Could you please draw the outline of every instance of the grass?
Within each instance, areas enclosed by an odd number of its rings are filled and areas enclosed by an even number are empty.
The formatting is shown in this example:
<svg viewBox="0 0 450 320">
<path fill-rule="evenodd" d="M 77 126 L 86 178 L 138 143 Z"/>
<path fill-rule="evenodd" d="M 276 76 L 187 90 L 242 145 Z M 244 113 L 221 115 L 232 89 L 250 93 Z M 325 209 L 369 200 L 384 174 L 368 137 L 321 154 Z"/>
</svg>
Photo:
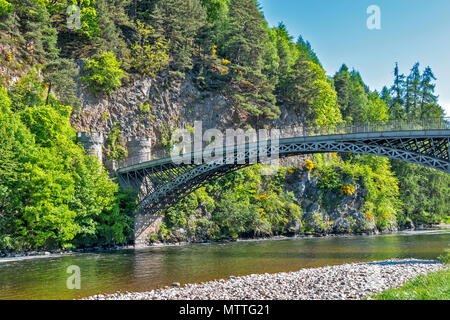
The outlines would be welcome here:
<svg viewBox="0 0 450 320">
<path fill-rule="evenodd" d="M 450 268 L 448 268 L 443 270 L 419 276 L 411 280 L 401 287 L 394 289 L 389 289 L 378 295 L 371 297 L 377 300 L 450 300 Z"/>
</svg>

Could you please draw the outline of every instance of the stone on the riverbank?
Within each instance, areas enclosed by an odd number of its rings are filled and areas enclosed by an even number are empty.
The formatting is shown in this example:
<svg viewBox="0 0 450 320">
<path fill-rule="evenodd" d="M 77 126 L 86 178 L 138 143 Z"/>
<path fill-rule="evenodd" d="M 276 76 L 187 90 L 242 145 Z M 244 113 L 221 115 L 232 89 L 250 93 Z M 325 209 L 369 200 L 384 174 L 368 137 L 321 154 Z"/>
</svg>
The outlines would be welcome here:
<svg viewBox="0 0 450 320">
<path fill-rule="evenodd" d="M 253 274 L 246 276 L 218 280 L 195 284 L 188 284 L 182 287 L 160 289 L 147 292 L 106 295 L 98 295 L 85 299 L 138 300 L 176 300 L 180 299 L 191 300 L 208 300 L 212 299 L 219 300 L 244 300 L 248 299 L 255 300 L 265 299 L 270 300 L 310 300 L 323 299 L 327 300 L 362 299 L 370 295 L 379 293 L 386 289 L 400 286 L 407 281 L 419 275 L 445 268 L 439 261 L 428 261 L 413 259 L 394 259 L 380 262 L 357 263 L 329 266 L 319 268 L 301 269 L 296 272 L 285 272 L 273 274 Z"/>
</svg>

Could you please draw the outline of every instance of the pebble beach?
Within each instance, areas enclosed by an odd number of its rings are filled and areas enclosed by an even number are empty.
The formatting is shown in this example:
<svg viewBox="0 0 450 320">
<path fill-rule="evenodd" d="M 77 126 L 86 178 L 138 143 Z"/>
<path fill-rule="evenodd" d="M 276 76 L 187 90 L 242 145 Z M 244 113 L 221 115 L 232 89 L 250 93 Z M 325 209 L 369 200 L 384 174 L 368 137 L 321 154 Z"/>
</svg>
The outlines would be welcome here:
<svg viewBox="0 0 450 320">
<path fill-rule="evenodd" d="M 383 261 L 356 263 L 303 269 L 293 272 L 284 272 L 272 274 L 254 274 L 237 277 L 232 276 L 228 279 L 217 280 L 194 284 L 181 284 L 181 286 L 163 288 L 146 292 L 131 292 L 95 295 L 84 299 L 93 300 L 356 300 L 365 299 L 386 289 L 398 287 L 416 276 L 443 269 L 445 266 L 438 261 L 430 260 L 404 259 L 394 259 Z"/>
</svg>

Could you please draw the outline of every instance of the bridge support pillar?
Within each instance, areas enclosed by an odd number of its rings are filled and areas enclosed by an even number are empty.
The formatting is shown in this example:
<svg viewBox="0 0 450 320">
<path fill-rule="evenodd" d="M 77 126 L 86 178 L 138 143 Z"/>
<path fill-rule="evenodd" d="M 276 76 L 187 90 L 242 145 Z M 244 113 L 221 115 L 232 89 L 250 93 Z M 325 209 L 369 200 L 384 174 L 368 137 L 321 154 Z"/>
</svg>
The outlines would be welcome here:
<svg viewBox="0 0 450 320">
<path fill-rule="evenodd" d="M 81 143 L 84 147 L 88 154 L 92 155 L 97 157 L 100 163 L 102 163 L 103 159 L 103 153 L 102 146 L 103 148 L 104 138 L 103 133 L 100 133 L 92 132 L 89 134 L 86 132 L 78 132 L 77 135 L 77 141 Z"/>
<path fill-rule="evenodd" d="M 134 238 L 135 246 L 138 247 L 144 246 L 149 244 L 150 236 L 159 232 L 161 225 L 163 221 L 162 216 L 155 214 L 146 214 L 142 212 L 138 212 L 135 217 L 134 226 Z M 126 145 L 128 152 L 127 165 L 133 165 L 143 163 L 151 160 L 151 139 L 143 137 L 135 138 L 128 139 Z M 130 185 L 138 191 L 140 195 L 147 194 L 148 190 L 145 190 L 151 186 L 151 182 L 143 175 L 135 175 L 131 178 Z"/>
<path fill-rule="evenodd" d="M 126 146 L 128 151 L 127 165 L 132 165 L 142 163 L 151 160 L 151 139 L 147 138 L 134 138 L 130 139 L 126 142 Z"/>
<path fill-rule="evenodd" d="M 135 232 L 134 235 L 134 239 L 135 247 L 140 247 L 144 246 L 149 245 L 151 235 L 157 234 L 159 231 L 163 221 L 163 216 L 156 214 L 148 214 L 138 213 L 135 218 L 134 227 Z"/>
</svg>

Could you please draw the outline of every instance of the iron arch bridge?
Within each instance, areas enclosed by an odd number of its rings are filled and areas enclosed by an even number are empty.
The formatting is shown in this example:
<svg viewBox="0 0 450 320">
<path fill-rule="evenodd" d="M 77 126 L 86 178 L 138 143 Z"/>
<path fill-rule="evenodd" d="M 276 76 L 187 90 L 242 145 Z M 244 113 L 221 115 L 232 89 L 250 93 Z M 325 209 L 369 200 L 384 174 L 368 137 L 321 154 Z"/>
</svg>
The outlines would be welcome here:
<svg viewBox="0 0 450 320">
<path fill-rule="evenodd" d="M 441 120 L 429 120 L 392 122 L 384 124 L 376 124 L 354 125 L 341 128 L 327 129 L 280 129 L 281 134 L 279 139 L 262 141 L 237 145 L 230 145 L 217 150 L 212 154 L 211 151 L 185 154 L 185 159 L 190 159 L 187 164 L 174 161 L 171 157 L 132 164 L 126 162 L 116 171 L 121 187 L 134 187 L 139 193 L 139 203 L 135 221 L 135 243 L 144 242 L 149 235 L 149 228 L 155 220 L 156 213 L 169 207 L 193 191 L 225 174 L 250 165 L 267 161 L 272 154 L 282 158 L 303 154 L 326 153 L 336 152 L 362 154 L 380 156 L 404 161 L 436 169 L 450 174 L 450 118 Z M 220 156 L 210 159 L 215 154 Z"/>
</svg>

